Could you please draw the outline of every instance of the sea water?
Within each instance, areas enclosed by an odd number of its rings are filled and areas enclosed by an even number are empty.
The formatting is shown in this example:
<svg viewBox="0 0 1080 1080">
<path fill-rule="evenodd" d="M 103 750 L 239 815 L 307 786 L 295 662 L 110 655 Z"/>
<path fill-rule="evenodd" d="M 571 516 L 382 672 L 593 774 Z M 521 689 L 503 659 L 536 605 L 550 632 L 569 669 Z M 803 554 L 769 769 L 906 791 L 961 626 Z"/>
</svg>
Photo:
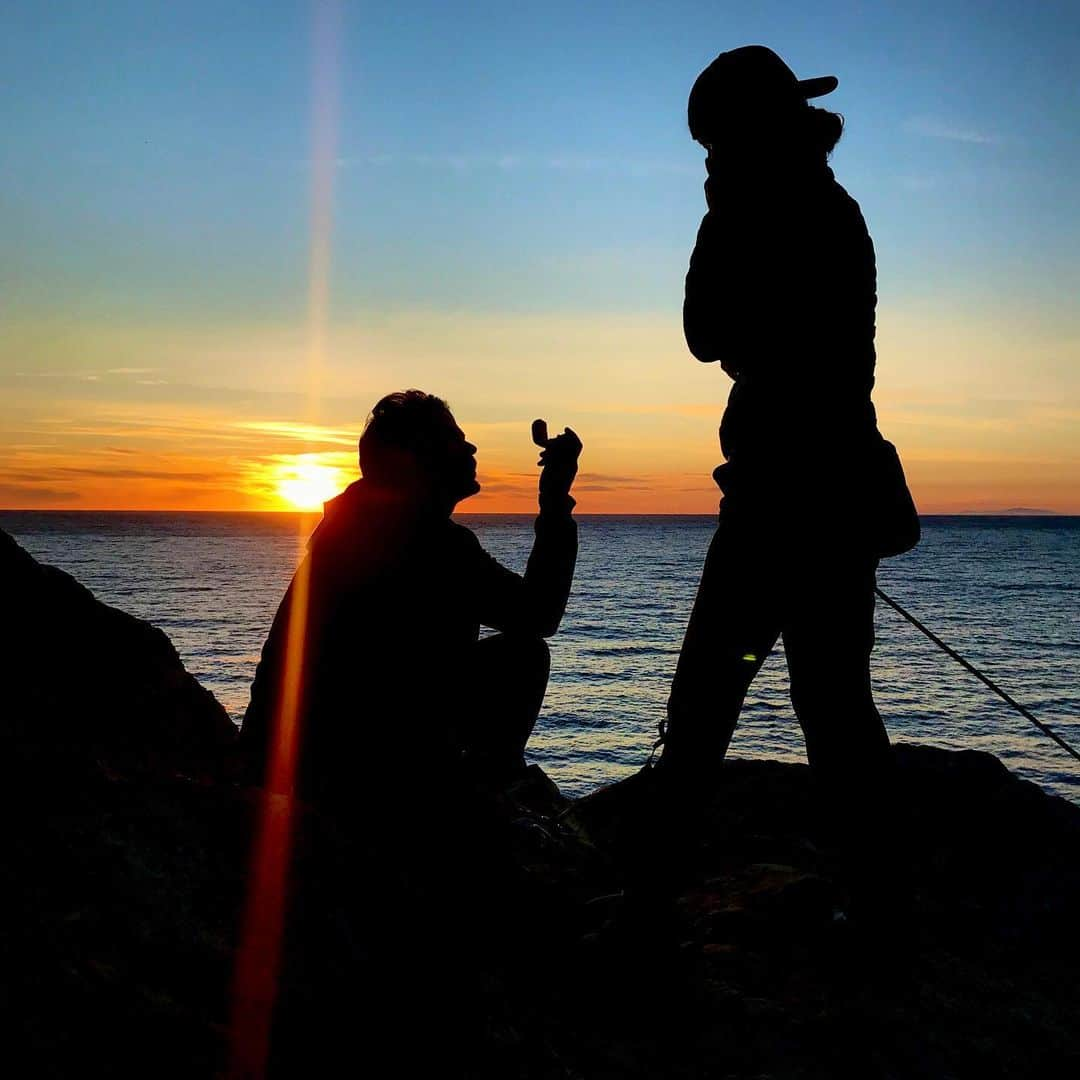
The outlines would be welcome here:
<svg viewBox="0 0 1080 1080">
<path fill-rule="evenodd" d="M 579 561 L 566 617 L 551 643 L 552 675 L 543 710 L 528 751 L 568 795 L 578 795 L 632 772 L 646 759 L 661 717 L 714 520 L 695 516 L 581 516 Z M 215 694 L 236 722 L 241 721 L 261 646 L 314 519 L 292 514 L 64 512 L 0 511 L 0 524 L 38 559 L 68 571 L 104 601 L 156 624 L 170 636 L 188 669 Z M 884 590 L 1067 740 L 1080 747 L 1080 517 L 924 517 L 923 540 L 912 553 L 882 562 L 877 581 Z M 893 739 L 993 752 L 1017 773 L 1080 802 L 1080 765 L 880 601 L 872 668 L 875 697 Z M 732 756 L 804 761 L 804 742 L 790 705 L 782 647 L 778 645 L 751 688 L 731 749 Z M 532 518 L 519 515 L 460 516 L 487 549 L 509 567 L 522 572 L 532 543 Z"/>
</svg>

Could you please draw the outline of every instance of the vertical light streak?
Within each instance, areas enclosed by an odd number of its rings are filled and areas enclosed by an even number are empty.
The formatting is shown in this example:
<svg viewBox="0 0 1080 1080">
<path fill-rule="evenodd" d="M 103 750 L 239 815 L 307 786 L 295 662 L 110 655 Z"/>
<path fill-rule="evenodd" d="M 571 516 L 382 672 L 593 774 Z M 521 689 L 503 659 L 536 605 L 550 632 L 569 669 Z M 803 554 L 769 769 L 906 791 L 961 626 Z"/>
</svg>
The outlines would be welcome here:
<svg viewBox="0 0 1080 1080">
<path fill-rule="evenodd" d="M 332 240 L 334 183 L 337 165 L 340 90 L 339 61 L 341 14 L 339 0 L 316 0 L 313 39 L 312 178 L 310 224 L 307 380 L 308 424 L 315 425 L 319 423 L 328 321 Z"/>
<path fill-rule="evenodd" d="M 265 794 L 257 817 L 234 978 L 230 1040 L 229 1076 L 234 1080 L 258 1080 L 266 1075 L 283 945 L 293 836 L 294 798 L 310 591 L 311 557 L 304 558 L 305 539 L 315 521 L 302 515 L 298 537 L 299 565 L 292 584 L 281 685 L 276 697 Z M 319 424 L 329 309 L 334 180 L 337 158 L 341 0 L 314 0 L 312 47 L 312 162 L 307 347 L 305 361 L 308 424 Z"/>
</svg>

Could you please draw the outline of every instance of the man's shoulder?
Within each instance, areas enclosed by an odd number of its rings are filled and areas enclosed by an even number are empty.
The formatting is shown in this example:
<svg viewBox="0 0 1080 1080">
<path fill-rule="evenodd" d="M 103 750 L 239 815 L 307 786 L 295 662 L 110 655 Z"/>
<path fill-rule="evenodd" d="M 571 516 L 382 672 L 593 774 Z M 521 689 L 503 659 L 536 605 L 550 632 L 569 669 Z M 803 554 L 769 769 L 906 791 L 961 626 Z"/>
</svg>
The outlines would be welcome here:
<svg viewBox="0 0 1080 1080">
<path fill-rule="evenodd" d="M 458 522 L 449 520 L 446 536 L 446 543 L 452 547 L 465 553 L 470 553 L 483 550 L 479 539 L 473 530 Z"/>
</svg>

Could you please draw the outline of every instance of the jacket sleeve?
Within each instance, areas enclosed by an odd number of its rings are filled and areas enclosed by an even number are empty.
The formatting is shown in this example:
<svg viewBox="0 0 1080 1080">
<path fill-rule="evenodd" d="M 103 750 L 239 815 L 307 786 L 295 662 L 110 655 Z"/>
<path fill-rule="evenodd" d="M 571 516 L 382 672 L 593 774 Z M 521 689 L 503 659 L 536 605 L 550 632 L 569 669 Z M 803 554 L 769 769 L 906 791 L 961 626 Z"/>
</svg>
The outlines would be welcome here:
<svg viewBox="0 0 1080 1080">
<path fill-rule="evenodd" d="M 282 683 L 286 673 L 289 630 L 295 596 L 298 590 L 297 578 L 306 574 L 310 565 L 309 554 L 295 574 L 279 606 L 261 653 L 252 685 L 250 700 L 241 727 L 238 746 L 246 782 L 258 785 L 269 785 L 272 779 L 269 773 L 275 754 L 274 742 L 280 734 L 277 730 L 278 716 L 283 695 Z M 303 712 L 303 701 L 297 697 L 298 711 Z"/>
<path fill-rule="evenodd" d="M 261 785 L 271 785 L 270 772 L 275 755 L 274 741 L 282 735 L 277 729 L 282 703 L 289 695 L 295 706 L 295 724 L 304 727 L 311 710 L 316 670 L 324 651 L 328 617 L 339 582 L 310 550 L 298 567 L 279 606 L 263 647 L 252 685 L 250 699 L 239 735 L 239 751 L 246 781 Z M 294 671 L 290 666 L 289 652 L 296 597 L 305 597 L 302 619 L 303 645 Z M 290 673 L 300 681 L 293 696 L 287 694 L 284 683 Z"/>
<path fill-rule="evenodd" d="M 577 551 L 577 527 L 571 513 L 575 501 L 569 497 L 558 507 L 542 508 L 534 526 L 534 543 L 523 577 L 508 569 L 483 550 L 473 534 L 474 586 L 476 591 L 479 622 L 502 632 L 517 632 L 548 637 L 557 631 L 566 607 L 575 567 Z"/>
<path fill-rule="evenodd" d="M 726 373 L 734 378 L 741 374 L 746 359 L 760 339 L 761 325 L 754 313 L 761 304 L 759 273 L 748 257 L 752 248 L 724 236 L 719 217 L 711 209 L 702 220 L 686 277 L 683 311 L 684 334 L 690 352 L 702 363 L 719 362 Z"/>
</svg>

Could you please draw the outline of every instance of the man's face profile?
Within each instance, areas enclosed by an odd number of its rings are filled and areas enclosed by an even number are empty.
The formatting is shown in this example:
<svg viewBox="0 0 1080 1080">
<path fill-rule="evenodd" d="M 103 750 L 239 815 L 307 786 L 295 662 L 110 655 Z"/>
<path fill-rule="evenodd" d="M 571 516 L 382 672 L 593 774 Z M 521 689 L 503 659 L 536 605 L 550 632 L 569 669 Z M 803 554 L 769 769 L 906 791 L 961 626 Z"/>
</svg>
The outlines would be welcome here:
<svg viewBox="0 0 1080 1080">
<path fill-rule="evenodd" d="M 476 479 L 476 446 L 469 441 L 448 410 L 443 416 L 430 418 L 412 449 L 400 451 L 401 457 L 397 466 L 398 484 L 402 489 L 410 489 L 424 501 L 432 501 L 450 509 L 460 501 L 478 492 L 481 488 Z"/>
<path fill-rule="evenodd" d="M 440 442 L 435 455 L 438 471 L 442 481 L 442 486 L 448 495 L 456 501 L 469 497 L 481 489 L 477 481 L 476 446 L 468 441 L 464 433 L 451 416 L 448 416 L 446 425 L 441 434 Z"/>
</svg>

